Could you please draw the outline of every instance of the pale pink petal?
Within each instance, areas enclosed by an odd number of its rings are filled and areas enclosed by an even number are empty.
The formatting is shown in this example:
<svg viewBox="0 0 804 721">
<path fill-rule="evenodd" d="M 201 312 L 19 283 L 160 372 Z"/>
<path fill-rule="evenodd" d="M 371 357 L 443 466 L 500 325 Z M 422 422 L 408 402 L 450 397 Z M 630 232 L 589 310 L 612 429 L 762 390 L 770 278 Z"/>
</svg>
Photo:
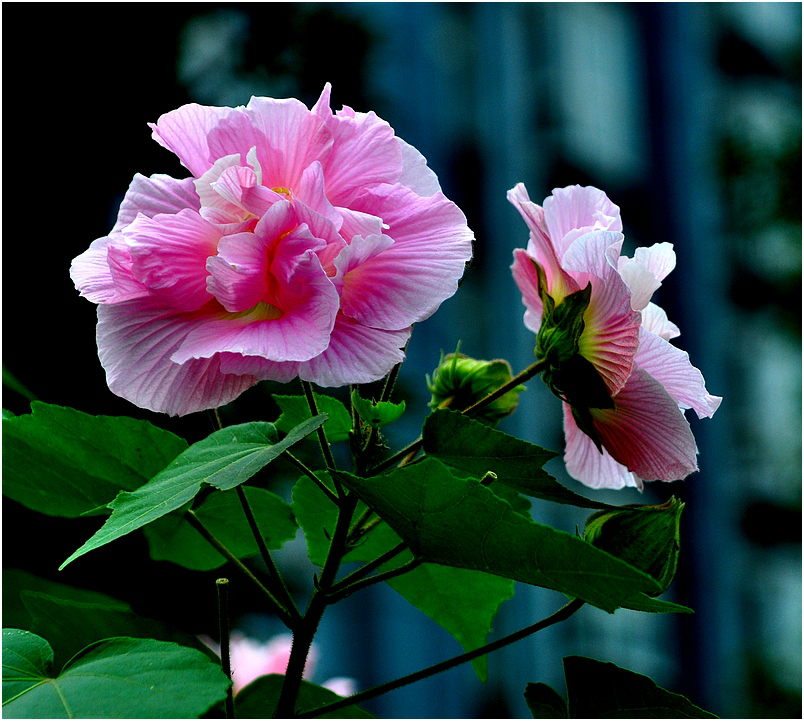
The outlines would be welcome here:
<svg viewBox="0 0 804 721">
<path fill-rule="evenodd" d="M 89 249 L 72 260 L 70 271 L 70 276 L 81 295 L 95 303 L 118 303 L 138 297 L 146 297 L 150 295 L 148 289 L 134 277 L 131 271 L 131 260 L 127 246 L 121 241 L 115 241 L 109 237 L 102 237 L 92 242 Z"/>
<path fill-rule="evenodd" d="M 294 361 L 286 362 L 276 362 L 257 356 L 245 356 L 238 353 L 219 353 L 221 372 L 242 375 L 250 375 L 262 380 L 269 380 L 284 383 L 291 381 L 299 375 L 299 362 Z"/>
<path fill-rule="evenodd" d="M 619 268 L 620 274 L 632 293 L 631 305 L 634 310 L 640 311 L 646 307 L 654 293 L 662 284 L 643 264 L 625 258 L 626 263 L 620 263 Z"/>
<path fill-rule="evenodd" d="M 195 210 L 183 210 L 174 215 L 159 215 L 151 218 L 141 215 L 126 228 L 125 236 L 129 242 L 133 275 L 155 294 L 174 307 L 186 311 L 195 310 L 210 300 L 211 296 L 207 290 L 207 277 L 206 264 L 208 257 L 215 254 L 220 235 L 216 227 L 204 219 Z"/>
<path fill-rule="evenodd" d="M 608 199 L 605 193 L 598 188 L 575 186 L 554 189 L 552 195 L 544 201 L 544 216 L 548 231 L 559 260 L 575 239 L 587 232 L 598 230 L 621 231 L 620 209 Z"/>
<path fill-rule="evenodd" d="M 212 158 L 209 143 L 209 134 L 223 120 L 238 109 L 205 106 L 192 103 L 160 116 L 156 124 L 149 124 L 153 132 L 153 137 L 159 144 L 175 153 L 183 164 L 197 178 L 202 176 L 212 165 L 216 158 L 229 153 L 222 153 Z"/>
<path fill-rule="evenodd" d="M 268 258 L 264 242 L 253 233 L 240 233 L 224 237 L 218 245 L 219 256 L 208 257 L 206 267 L 209 274 L 207 280 L 207 289 L 221 304 L 228 312 L 238 312 L 247 310 L 261 302 L 269 303 L 270 290 L 268 284 Z"/>
<path fill-rule="evenodd" d="M 402 362 L 405 356 L 402 350 L 410 336 L 411 328 L 391 331 L 381 330 L 367 327 L 350 318 L 339 313 L 331 337 L 331 343 L 325 352 L 310 360 L 300 364 L 299 377 L 325 387 L 337 387 L 342 385 L 368 383 L 381 379 L 398 363 Z"/>
<path fill-rule="evenodd" d="M 358 690 L 357 682 L 354 678 L 348 677 L 333 677 L 324 682 L 322 686 L 342 697 L 348 697 L 354 695 Z"/>
<path fill-rule="evenodd" d="M 675 267 L 676 263 L 676 257 L 672 243 L 664 242 L 657 243 L 649 247 L 640 247 L 636 249 L 633 260 L 643 265 L 658 281 L 662 281 Z"/>
<path fill-rule="evenodd" d="M 336 272 L 334 280 L 337 288 L 342 289 L 348 275 L 353 269 L 391 247 L 395 243 L 390 237 L 382 235 L 371 235 L 364 238 L 360 236 L 354 237 L 349 245 L 345 245 L 333 262 Z M 354 292 L 360 292 L 359 288 Z"/>
<path fill-rule="evenodd" d="M 329 189 L 329 179 L 325 182 L 324 170 L 320 162 L 315 161 L 306 168 L 293 195 L 303 202 L 307 207 L 326 218 L 333 225 L 336 232 L 340 229 L 344 219 L 328 199 Z"/>
<path fill-rule="evenodd" d="M 178 180 L 166 175 L 156 174 L 148 177 L 136 173 L 129 187 L 120 206 L 116 223 L 110 235 L 118 234 L 140 214 L 151 218 L 158 214 L 174 214 L 183 209 L 199 210 L 200 201 L 196 192 L 193 178 Z"/>
<path fill-rule="evenodd" d="M 642 319 L 642 327 L 654 334 L 666 340 L 680 336 L 680 330 L 676 325 L 669 321 L 666 313 L 662 308 L 651 302 L 641 311 Z"/>
<path fill-rule="evenodd" d="M 133 262 L 130 251 L 131 247 L 122 239 L 110 243 L 107 247 L 107 260 L 115 288 L 115 296 L 105 303 L 117 303 L 138 298 L 150 297 L 153 293 L 133 275 Z"/>
<path fill-rule="evenodd" d="M 381 235 L 384 230 L 383 220 L 377 216 L 347 208 L 339 207 L 337 209 L 342 217 L 342 224 L 340 230 L 340 236 L 348 242 L 356 235 L 366 237 L 370 235 Z"/>
<path fill-rule="evenodd" d="M 537 334 L 541 326 L 543 306 L 538 290 L 538 275 L 532 259 L 524 249 L 519 248 L 514 250 L 514 262 L 512 266 L 512 273 L 515 281 L 523 297 L 523 303 L 527 309 L 524 320 L 526 328 Z"/>
<path fill-rule="evenodd" d="M 528 246 L 528 252 L 544 270 L 551 295 L 559 300 L 572 291 L 565 287 L 564 278 L 560 263 L 553 244 L 548 234 L 548 230 L 545 221 L 543 208 L 530 201 L 526 188 L 523 183 L 519 183 L 506 193 L 509 201 L 518 211 L 524 220 L 530 231 L 530 236 Z"/>
<path fill-rule="evenodd" d="M 397 137 L 396 139 L 402 151 L 402 171 L 397 182 L 410 188 L 419 195 L 427 197 L 432 195 L 441 190 L 437 176 L 427 165 L 426 159 L 416 148 Z"/>
<path fill-rule="evenodd" d="M 97 340 L 100 360 L 106 371 L 107 383 L 112 391 L 140 407 L 173 415 L 185 415 L 192 412 L 221 406 L 233 400 L 259 380 L 251 376 L 220 373 L 218 357 L 194 360 L 180 366 L 169 359 L 192 329 L 206 323 L 206 312 L 186 313 L 170 308 L 155 300 L 141 299 L 114 305 L 99 305 L 98 310 Z"/>
<path fill-rule="evenodd" d="M 704 379 L 700 371 L 690 363 L 689 354 L 641 327 L 640 332 L 640 342 L 635 359 L 639 367 L 661 383 L 673 399 L 683 408 L 692 408 L 700 418 L 713 416 L 722 401 L 721 397 L 711 395 L 706 391 Z"/>
<path fill-rule="evenodd" d="M 206 213 L 213 209 L 217 210 L 219 215 L 214 216 L 204 215 L 213 222 L 239 222 L 248 217 L 239 201 L 241 193 L 238 192 L 236 202 L 229 198 L 225 192 L 221 192 L 216 186 L 225 170 L 232 168 L 237 168 L 241 166 L 241 159 L 239 154 L 231 154 L 218 159 L 214 163 L 202 176 L 194 181 L 196 192 Z M 250 169 L 252 176 L 254 171 Z"/>
<path fill-rule="evenodd" d="M 657 380 L 640 368 L 635 368 L 622 390 L 614 397 L 615 409 L 591 409 L 593 426 L 599 437 L 603 446 L 615 460 L 624 465 L 642 479 L 669 481 L 681 480 L 697 469 L 697 449 L 688 422 L 674 400 Z"/>
<path fill-rule="evenodd" d="M 613 459 L 605 449 L 600 452 L 590 437 L 578 428 L 568 404 L 564 403 L 563 410 L 566 445 L 564 458 L 568 474 L 591 488 L 620 489 L 624 487 L 636 487 L 641 490 L 643 486 L 642 480 L 624 466 Z"/>
</svg>

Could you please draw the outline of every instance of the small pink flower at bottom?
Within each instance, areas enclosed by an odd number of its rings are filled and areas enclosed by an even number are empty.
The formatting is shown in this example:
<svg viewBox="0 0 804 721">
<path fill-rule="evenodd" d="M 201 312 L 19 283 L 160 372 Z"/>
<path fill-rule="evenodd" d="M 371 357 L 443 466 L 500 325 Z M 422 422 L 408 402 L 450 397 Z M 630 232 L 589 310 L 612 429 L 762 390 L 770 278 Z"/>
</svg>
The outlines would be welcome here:
<svg viewBox="0 0 804 721">
<path fill-rule="evenodd" d="M 530 201 L 524 185 L 519 184 L 507 194 L 531 230 L 527 249 L 516 249 L 512 271 L 526 307 L 524 324 L 537 335 L 537 356 L 549 364 L 544 376 L 554 393 L 564 400 L 564 428 L 567 442 L 565 460 L 569 474 L 592 488 L 642 487 L 644 480 L 679 481 L 697 469 L 697 448 L 683 410 L 692 408 L 700 418 L 713 416 L 722 399 L 707 393 L 701 373 L 691 365 L 688 355 L 668 342 L 680 333 L 661 308 L 649 301 L 676 263 L 671 243 L 661 243 L 638 249 L 632 259 L 621 255 L 623 239 L 619 209 L 597 188 L 574 186 L 555 190 L 542 207 Z"/>
</svg>

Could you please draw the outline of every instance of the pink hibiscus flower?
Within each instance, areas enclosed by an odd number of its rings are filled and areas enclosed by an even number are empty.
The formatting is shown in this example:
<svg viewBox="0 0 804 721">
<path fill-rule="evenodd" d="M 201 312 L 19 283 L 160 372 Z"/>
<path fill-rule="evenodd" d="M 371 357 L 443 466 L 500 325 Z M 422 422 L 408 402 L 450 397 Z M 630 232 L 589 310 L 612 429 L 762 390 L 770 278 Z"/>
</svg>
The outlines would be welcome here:
<svg viewBox="0 0 804 721">
<path fill-rule="evenodd" d="M 221 108 L 189 104 L 162 116 L 152 127 L 154 139 L 177 155 L 193 176 L 180 181 L 164 175 L 134 176 L 110 235 L 97 240 L 71 264 L 71 277 L 81 294 L 98 305 L 97 343 L 110 390 L 140 406 L 176 416 L 223 405 L 263 378 L 286 382 L 296 377 L 328 387 L 378 380 L 400 361 L 413 324 L 430 316 L 455 290 L 470 255 L 473 236 L 460 209 L 443 195 L 423 156 L 373 113 L 358 113 L 347 107 L 333 114 L 328 84 L 312 111 L 295 99 L 252 98 L 247 107 Z"/>
<path fill-rule="evenodd" d="M 675 254 L 669 242 L 638 249 L 632 259 L 620 255 L 623 238 L 619 209 L 597 188 L 574 186 L 554 190 L 541 207 L 530 201 L 523 183 L 508 192 L 509 201 L 517 208 L 531 231 L 528 247 L 514 251 L 513 274 L 526 306 L 524 325 L 538 336 L 537 351 L 551 348 L 550 327 L 540 334 L 544 322 L 569 296 L 577 303 L 581 290 L 589 293 L 572 356 L 544 373 L 554 392 L 564 400 L 565 460 L 569 474 L 592 488 L 643 487 L 643 480 L 679 481 L 697 469 L 697 447 L 682 409 L 692 408 L 700 418 L 713 416 L 722 399 L 707 393 L 701 373 L 691 365 L 688 355 L 668 342 L 680 333 L 661 308 L 650 301 L 654 292 L 675 265 Z"/>
</svg>

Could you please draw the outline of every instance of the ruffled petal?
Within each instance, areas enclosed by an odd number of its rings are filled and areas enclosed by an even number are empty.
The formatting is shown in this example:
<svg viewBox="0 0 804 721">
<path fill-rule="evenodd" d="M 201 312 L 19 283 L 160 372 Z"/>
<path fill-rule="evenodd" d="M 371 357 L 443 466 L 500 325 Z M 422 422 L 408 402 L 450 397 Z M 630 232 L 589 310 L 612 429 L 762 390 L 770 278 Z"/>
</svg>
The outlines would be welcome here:
<svg viewBox="0 0 804 721">
<path fill-rule="evenodd" d="M 334 227 L 335 232 L 339 231 L 344 219 L 328 199 L 329 185 L 325 181 L 324 170 L 320 162 L 316 161 L 305 169 L 294 195 L 309 208 L 327 219 Z"/>
<path fill-rule="evenodd" d="M 190 331 L 206 321 L 205 312 L 186 313 L 170 308 L 153 299 L 142 299 L 110 306 L 102 305 L 98 307 L 97 341 L 101 363 L 105 369 L 109 389 L 140 407 L 173 415 L 185 415 L 192 412 L 220 406 L 233 400 L 258 380 L 252 376 L 221 373 L 218 357 L 195 360 L 180 365 L 169 360 Z"/>
<path fill-rule="evenodd" d="M 597 230 L 622 231 L 619 207 L 612 203 L 603 191 L 593 187 L 573 186 L 554 189 L 551 196 L 544 201 L 544 217 L 553 246 L 559 259 L 563 258 L 564 253 L 577 238 L 588 232 Z"/>
<path fill-rule="evenodd" d="M 674 481 L 683 479 L 697 469 L 697 449 L 689 424 L 674 400 L 657 380 L 640 368 L 635 368 L 622 390 L 614 397 L 615 409 L 591 409 L 593 427 L 600 439 L 603 446 L 615 460 L 644 480 Z"/>
<path fill-rule="evenodd" d="M 633 258 L 622 257 L 618 258 L 618 270 L 632 292 L 632 307 L 636 310 L 641 310 L 646 307 L 655 291 L 661 286 L 661 282 L 675 267 L 675 254 L 671 243 L 659 243 L 647 248 L 642 247 L 637 249 Z"/>
<path fill-rule="evenodd" d="M 679 406 L 693 409 L 699 418 L 712 417 L 722 401 L 721 397 L 711 395 L 706 391 L 704 379 L 700 371 L 691 364 L 689 354 L 641 327 L 640 332 L 640 342 L 635 359 L 638 366 L 662 384 L 666 390 Z"/>
<path fill-rule="evenodd" d="M 400 147 L 402 155 L 402 171 L 397 181 L 422 196 L 428 197 L 441 190 L 437 176 L 427 165 L 426 158 L 415 148 L 397 136 L 396 140 Z"/>
<path fill-rule="evenodd" d="M 178 180 L 166 175 L 158 174 L 147 177 L 136 173 L 129 187 L 120 206 L 116 223 L 110 234 L 114 236 L 119 233 L 141 214 L 151 218 L 158 214 L 175 214 L 184 209 L 199 210 L 200 200 L 196 192 L 193 178 Z"/>
<path fill-rule="evenodd" d="M 598 450 L 591 438 L 578 428 L 568 404 L 563 403 L 566 446 L 564 458 L 568 474 L 588 487 L 596 489 L 604 488 L 618 490 L 624 487 L 644 488 L 642 480 L 623 465 L 614 460 L 606 450 Z"/>
<path fill-rule="evenodd" d="M 676 325 L 669 321 L 666 313 L 662 308 L 651 302 L 641 311 L 642 319 L 642 327 L 652 333 L 666 340 L 680 336 L 680 330 Z"/>
<path fill-rule="evenodd" d="M 541 326 L 543 311 L 543 305 L 538 290 L 538 274 L 531 258 L 524 249 L 519 248 L 514 250 L 514 262 L 512 266 L 512 273 L 516 284 L 522 294 L 523 303 L 527 308 L 524 320 L 526 328 L 537 334 Z"/>
<path fill-rule="evenodd" d="M 88 250 L 73 259 L 70 270 L 70 276 L 82 296 L 95 303 L 117 303 L 139 297 L 146 297 L 150 295 L 148 289 L 134 277 L 131 271 L 131 260 L 127 246 L 122 242 L 109 237 L 102 237 L 92 242 Z"/>
<path fill-rule="evenodd" d="M 187 311 L 198 309 L 211 299 L 207 286 L 206 262 L 210 256 L 215 255 L 220 233 L 214 225 L 205 220 L 195 210 L 183 210 L 174 215 L 161 214 L 151 218 L 141 215 L 125 229 L 125 237 L 129 241 L 133 275 L 153 293 L 175 308 Z"/>
</svg>

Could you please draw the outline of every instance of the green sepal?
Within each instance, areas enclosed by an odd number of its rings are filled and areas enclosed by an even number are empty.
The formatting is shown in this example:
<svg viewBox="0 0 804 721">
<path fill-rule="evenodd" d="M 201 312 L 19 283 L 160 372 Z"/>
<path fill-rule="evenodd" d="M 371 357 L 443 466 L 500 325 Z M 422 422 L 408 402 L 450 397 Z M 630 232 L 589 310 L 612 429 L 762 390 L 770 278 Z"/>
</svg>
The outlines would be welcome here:
<svg viewBox="0 0 804 721">
<path fill-rule="evenodd" d="M 404 400 L 399 403 L 395 403 L 388 401 L 377 401 L 364 399 L 359 396 L 357 390 L 353 390 L 351 398 L 354 406 L 357 412 L 363 421 L 374 428 L 380 428 L 390 424 L 399 419 L 405 411 L 405 402 Z"/>
</svg>

